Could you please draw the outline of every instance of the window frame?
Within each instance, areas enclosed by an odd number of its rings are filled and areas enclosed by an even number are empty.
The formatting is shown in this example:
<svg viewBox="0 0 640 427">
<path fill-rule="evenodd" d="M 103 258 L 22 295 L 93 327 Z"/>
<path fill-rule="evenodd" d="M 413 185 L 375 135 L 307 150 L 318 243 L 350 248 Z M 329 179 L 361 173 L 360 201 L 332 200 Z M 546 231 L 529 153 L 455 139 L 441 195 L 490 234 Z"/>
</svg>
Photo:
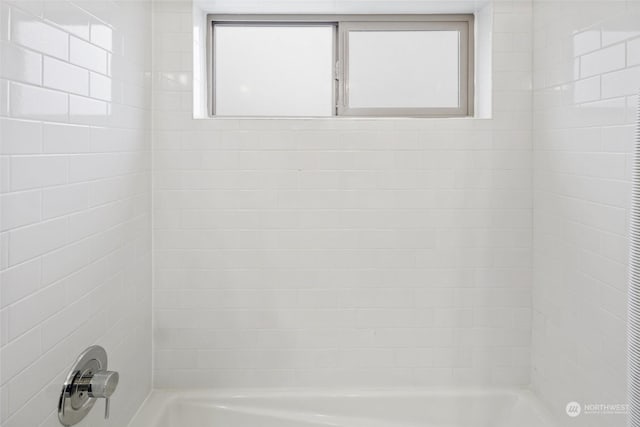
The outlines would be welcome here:
<svg viewBox="0 0 640 427">
<path fill-rule="evenodd" d="M 319 117 L 416 117 L 427 118 L 450 117 L 472 117 L 474 113 L 474 50 L 474 22 L 475 18 L 473 14 L 382 14 L 378 15 L 344 14 L 208 14 L 207 20 L 206 56 L 207 64 L 207 103 L 209 116 L 213 118 L 226 117 L 246 118 L 267 117 L 311 117 L 309 116 L 219 116 L 215 114 L 215 68 L 213 62 L 215 56 L 214 47 L 214 25 L 298 26 L 329 25 L 334 27 L 333 37 L 334 53 L 333 82 L 334 82 L 332 115 Z M 426 108 L 399 108 L 395 107 L 353 108 L 348 106 L 348 34 L 349 30 L 368 31 L 454 30 L 460 32 L 459 71 L 459 108 L 438 107 Z"/>
</svg>

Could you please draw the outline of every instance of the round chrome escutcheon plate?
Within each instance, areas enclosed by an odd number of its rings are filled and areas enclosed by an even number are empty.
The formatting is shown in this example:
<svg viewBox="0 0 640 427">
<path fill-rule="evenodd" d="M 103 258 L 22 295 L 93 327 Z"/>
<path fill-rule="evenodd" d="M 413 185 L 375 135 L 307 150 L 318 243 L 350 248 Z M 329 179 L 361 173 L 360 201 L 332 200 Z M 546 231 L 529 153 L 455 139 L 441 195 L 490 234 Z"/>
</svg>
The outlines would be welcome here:
<svg viewBox="0 0 640 427">
<path fill-rule="evenodd" d="M 96 372 L 103 370 L 107 370 L 107 355 L 105 350 L 99 346 L 93 346 L 86 349 L 78 358 L 69 372 L 63 385 L 58 407 L 58 418 L 62 425 L 67 426 L 71 426 L 76 424 L 82 420 L 89 412 L 95 404 L 96 399 L 89 397 L 86 391 L 82 391 L 78 388 L 85 378 L 89 378 Z"/>
</svg>

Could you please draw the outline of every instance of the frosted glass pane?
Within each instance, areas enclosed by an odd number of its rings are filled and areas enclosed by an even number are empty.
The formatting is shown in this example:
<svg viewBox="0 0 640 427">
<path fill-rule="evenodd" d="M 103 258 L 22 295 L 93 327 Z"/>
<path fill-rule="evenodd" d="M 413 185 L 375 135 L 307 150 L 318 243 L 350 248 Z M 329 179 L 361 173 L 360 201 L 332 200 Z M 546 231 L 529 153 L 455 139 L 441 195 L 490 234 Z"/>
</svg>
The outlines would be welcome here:
<svg viewBox="0 0 640 427">
<path fill-rule="evenodd" d="M 229 116 L 330 116 L 333 112 L 333 26 L 237 26 L 215 25 L 214 32 L 215 114 Z"/>
<path fill-rule="evenodd" d="M 354 108 L 459 108 L 459 31 L 350 31 L 349 36 L 348 68 L 349 78 L 349 107 Z"/>
</svg>

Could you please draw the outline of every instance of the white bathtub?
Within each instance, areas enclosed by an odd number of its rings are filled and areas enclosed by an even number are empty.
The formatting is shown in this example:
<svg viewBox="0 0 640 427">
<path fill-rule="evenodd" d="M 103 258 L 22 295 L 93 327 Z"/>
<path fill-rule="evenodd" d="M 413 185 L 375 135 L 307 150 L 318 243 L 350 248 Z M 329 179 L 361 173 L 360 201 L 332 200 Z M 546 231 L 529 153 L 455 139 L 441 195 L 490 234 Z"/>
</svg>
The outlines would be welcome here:
<svg viewBox="0 0 640 427">
<path fill-rule="evenodd" d="M 514 390 L 419 390 L 325 392 L 321 391 L 206 391 L 176 391 L 154 390 L 128 427 L 312 427 L 329 426 L 352 427 L 559 427 L 529 392 Z"/>
</svg>

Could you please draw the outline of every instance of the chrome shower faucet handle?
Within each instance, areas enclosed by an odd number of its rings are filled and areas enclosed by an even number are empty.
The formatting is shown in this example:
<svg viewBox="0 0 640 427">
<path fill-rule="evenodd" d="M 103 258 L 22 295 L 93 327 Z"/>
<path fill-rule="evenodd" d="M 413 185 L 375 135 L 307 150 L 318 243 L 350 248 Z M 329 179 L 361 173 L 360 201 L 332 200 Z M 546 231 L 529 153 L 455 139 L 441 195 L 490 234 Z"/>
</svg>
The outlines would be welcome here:
<svg viewBox="0 0 640 427">
<path fill-rule="evenodd" d="M 105 418 L 109 418 L 110 398 L 117 388 L 119 377 L 118 372 L 107 371 L 107 355 L 105 349 L 99 346 L 92 346 L 85 350 L 78 358 L 67 376 L 61 394 L 58 407 L 58 418 L 62 425 L 67 426 L 75 425 L 85 417 L 99 398 L 105 398 Z"/>
</svg>

